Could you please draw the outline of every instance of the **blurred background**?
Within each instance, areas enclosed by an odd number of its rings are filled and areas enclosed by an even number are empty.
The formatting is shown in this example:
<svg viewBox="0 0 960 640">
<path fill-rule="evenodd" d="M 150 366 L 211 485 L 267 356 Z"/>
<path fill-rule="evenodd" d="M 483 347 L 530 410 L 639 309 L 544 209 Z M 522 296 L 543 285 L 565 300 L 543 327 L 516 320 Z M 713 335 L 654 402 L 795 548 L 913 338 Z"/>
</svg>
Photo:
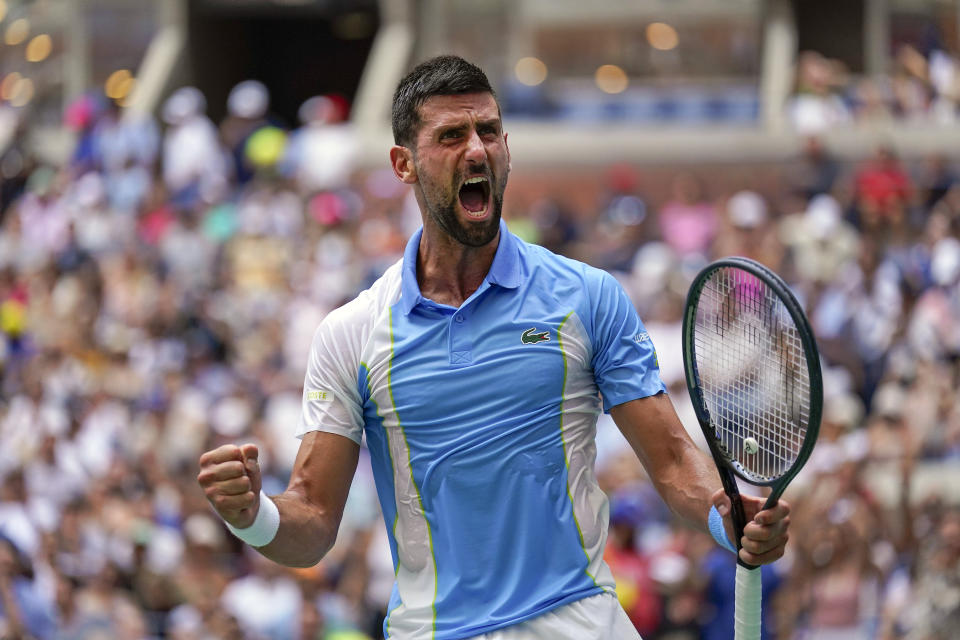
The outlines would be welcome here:
<svg viewBox="0 0 960 640">
<path fill-rule="evenodd" d="M 700 439 L 681 375 L 680 315 L 687 286 L 698 269 L 713 258 L 739 253 L 759 260 L 784 276 L 806 308 L 821 346 L 827 400 L 820 440 L 808 467 L 786 494 L 794 513 L 788 556 L 764 570 L 766 638 L 955 638 L 960 624 L 960 244 L 960 126 L 960 3 L 955 0 L 470 0 L 0 0 L 0 638 L 82 639 L 213 638 L 358 640 L 378 638 L 394 574 L 366 455 L 362 456 L 336 547 L 318 567 L 293 571 L 266 562 L 227 534 L 195 483 L 200 452 L 227 442 L 258 442 L 268 493 L 284 489 L 298 443 L 293 434 L 308 349 L 315 325 L 397 260 L 420 217 L 410 192 L 388 168 L 390 96 L 399 78 L 418 61 L 441 52 L 459 53 L 484 67 L 498 91 L 514 162 L 503 215 L 518 236 L 612 272 L 628 290 L 658 347 L 664 380 L 691 435 Z M 733 556 L 671 518 L 608 416 L 598 426 L 597 475 L 611 499 L 610 562 L 622 602 L 645 639 L 732 638 Z"/>
</svg>

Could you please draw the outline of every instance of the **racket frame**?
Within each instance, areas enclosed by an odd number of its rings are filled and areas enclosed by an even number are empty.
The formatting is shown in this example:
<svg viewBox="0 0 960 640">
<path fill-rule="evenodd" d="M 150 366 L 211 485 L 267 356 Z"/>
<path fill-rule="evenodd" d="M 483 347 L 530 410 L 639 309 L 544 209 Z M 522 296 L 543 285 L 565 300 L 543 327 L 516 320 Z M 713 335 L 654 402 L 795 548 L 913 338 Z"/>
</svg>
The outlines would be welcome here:
<svg viewBox="0 0 960 640">
<path fill-rule="evenodd" d="M 775 505 L 790 482 L 808 460 L 817 439 L 822 413 L 823 396 L 821 368 L 815 338 L 801 306 L 786 284 L 776 273 L 753 260 L 741 257 L 728 257 L 710 263 L 699 272 L 688 290 L 682 328 L 684 368 L 687 387 L 697 418 L 717 467 L 724 490 L 731 501 L 731 514 L 736 536 L 735 544 L 739 552 L 746 520 L 742 502 L 736 480 L 737 475 L 749 484 L 772 487 L 763 509 L 768 509 Z M 748 273 L 762 282 L 779 298 L 796 326 L 803 349 L 808 371 L 810 391 L 808 424 L 804 440 L 794 462 L 781 476 L 765 481 L 749 477 L 740 471 L 734 459 L 719 446 L 714 428 L 699 383 L 693 333 L 701 293 L 712 273 L 723 268 L 734 268 Z M 748 568 L 752 567 L 740 561 L 738 553 L 738 563 Z"/>
</svg>

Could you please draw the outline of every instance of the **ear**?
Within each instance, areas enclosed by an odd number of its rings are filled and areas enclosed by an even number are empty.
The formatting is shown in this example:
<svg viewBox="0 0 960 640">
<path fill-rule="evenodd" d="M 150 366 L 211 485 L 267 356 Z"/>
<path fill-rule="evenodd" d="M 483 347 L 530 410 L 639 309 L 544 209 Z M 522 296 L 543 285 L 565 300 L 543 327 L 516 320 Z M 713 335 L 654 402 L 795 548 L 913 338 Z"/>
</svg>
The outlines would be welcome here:
<svg viewBox="0 0 960 640">
<path fill-rule="evenodd" d="M 504 141 L 504 146 L 506 150 L 507 154 L 508 166 L 508 173 L 512 168 L 511 157 L 509 147 L 507 141 L 508 135 L 505 131 L 503 135 Z"/>
<path fill-rule="evenodd" d="M 403 146 L 395 145 L 390 149 L 390 158 L 392 168 L 396 176 L 403 182 L 407 184 L 413 184 L 417 182 L 417 175 L 412 152 L 409 148 Z"/>
</svg>

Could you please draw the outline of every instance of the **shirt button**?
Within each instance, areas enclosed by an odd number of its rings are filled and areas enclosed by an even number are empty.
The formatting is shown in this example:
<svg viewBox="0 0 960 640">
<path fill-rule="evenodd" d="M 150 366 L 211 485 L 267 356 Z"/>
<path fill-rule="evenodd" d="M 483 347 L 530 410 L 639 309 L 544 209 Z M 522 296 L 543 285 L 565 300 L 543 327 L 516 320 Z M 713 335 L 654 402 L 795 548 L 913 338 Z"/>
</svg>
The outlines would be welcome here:
<svg viewBox="0 0 960 640">
<path fill-rule="evenodd" d="M 455 317 L 455 321 L 458 323 L 462 323 L 464 320 L 464 318 L 462 314 L 457 314 Z"/>
</svg>

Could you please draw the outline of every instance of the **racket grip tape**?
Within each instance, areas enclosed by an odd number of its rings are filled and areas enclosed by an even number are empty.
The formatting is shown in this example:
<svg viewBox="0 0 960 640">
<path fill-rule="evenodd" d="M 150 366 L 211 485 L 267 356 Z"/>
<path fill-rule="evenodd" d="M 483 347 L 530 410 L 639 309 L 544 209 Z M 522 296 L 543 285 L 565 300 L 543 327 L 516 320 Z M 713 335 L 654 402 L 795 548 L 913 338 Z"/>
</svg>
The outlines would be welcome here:
<svg viewBox="0 0 960 640">
<path fill-rule="evenodd" d="M 734 615 L 735 627 L 735 640 L 760 640 L 761 634 L 761 624 L 762 584 L 761 571 L 757 569 L 750 569 L 737 564 L 735 592 L 735 611 Z"/>
</svg>

